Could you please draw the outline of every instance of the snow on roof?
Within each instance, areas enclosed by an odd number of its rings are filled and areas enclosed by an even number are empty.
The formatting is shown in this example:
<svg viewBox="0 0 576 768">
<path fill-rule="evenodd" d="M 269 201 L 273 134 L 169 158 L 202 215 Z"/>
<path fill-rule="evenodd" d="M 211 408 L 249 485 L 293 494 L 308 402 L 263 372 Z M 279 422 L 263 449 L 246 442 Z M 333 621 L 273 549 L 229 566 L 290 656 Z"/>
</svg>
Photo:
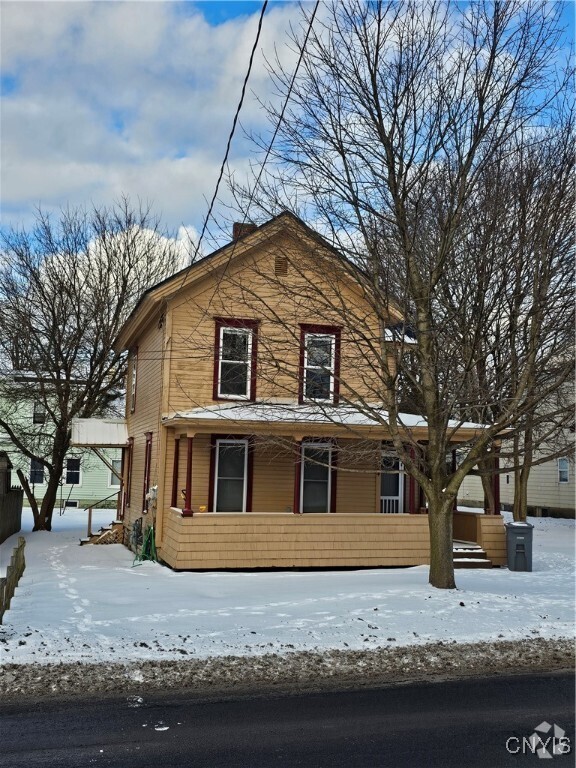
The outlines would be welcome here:
<svg viewBox="0 0 576 768">
<path fill-rule="evenodd" d="M 72 430 L 71 445 L 78 447 L 122 447 L 128 444 L 128 436 L 126 423 L 124 419 L 115 419 L 80 418 L 72 420 Z"/>
<path fill-rule="evenodd" d="M 402 343 L 405 345 L 416 345 L 417 343 L 416 339 L 406 333 L 402 333 L 395 327 L 391 328 L 385 328 L 384 333 L 384 342 L 393 342 Z"/>
<path fill-rule="evenodd" d="M 335 424 L 353 427 L 367 427 L 386 426 L 388 422 L 388 412 L 376 406 L 369 406 L 370 414 L 364 413 L 350 405 L 331 406 L 315 404 L 269 403 L 239 403 L 201 407 L 183 412 L 177 412 L 163 420 L 166 422 L 180 420 L 200 421 L 205 420 L 217 420 L 239 422 L 277 422 L 311 424 Z M 398 417 L 404 426 L 410 428 L 418 427 L 427 428 L 427 422 L 424 416 L 400 413 Z M 449 428 L 483 429 L 484 425 L 450 420 Z"/>
</svg>

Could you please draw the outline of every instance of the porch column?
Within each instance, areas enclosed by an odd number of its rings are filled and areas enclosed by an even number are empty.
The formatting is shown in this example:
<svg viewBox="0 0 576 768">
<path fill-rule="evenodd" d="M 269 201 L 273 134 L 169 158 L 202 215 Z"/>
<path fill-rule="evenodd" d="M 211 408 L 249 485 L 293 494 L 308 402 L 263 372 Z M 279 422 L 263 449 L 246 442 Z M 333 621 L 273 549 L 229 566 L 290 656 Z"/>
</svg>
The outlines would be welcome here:
<svg viewBox="0 0 576 768">
<path fill-rule="evenodd" d="M 180 439 L 180 435 L 174 435 L 174 451 L 173 474 L 172 482 L 171 503 L 171 507 L 176 508 L 178 505 L 179 467 L 179 459 Z"/>
<path fill-rule="evenodd" d="M 329 513 L 336 513 L 337 503 L 337 484 L 338 470 L 337 472 L 338 464 L 338 448 L 337 441 L 334 439 L 331 455 L 330 480 L 330 500 Z"/>
<path fill-rule="evenodd" d="M 457 464 L 456 449 L 452 449 L 451 454 L 451 470 L 453 474 L 455 473 L 457 468 Z M 453 502 L 453 511 L 456 512 L 457 510 L 457 496 Z"/>
<path fill-rule="evenodd" d="M 499 460 L 499 456 L 500 446 L 495 444 L 493 445 L 493 465 L 492 486 L 494 501 L 494 508 L 493 512 L 496 516 L 501 514 L 500 487 Z"/>
<path fill-rule="evenodd" d="M 193 437 L 187 437 L 187 453 L 186 476 L 185 505 L 181 515 L 184 517 L 189 517 L 193 516 L 191 501 L 192 489 L 192 465 L 193 443 Z"/>
<path fill-rule="evenodd" d="M 295 439 L 295 449 L 296 453 L 294 471 L 294 483 L 293 506 L 293 514 L 300 514 L 300 493 L 301 483 L 302 461 L 302 439 Z"/>
<path fill-rule="evenodd" d="M 408 475 L 408 514 L 416 514 L 416 481 L 412 475 Z M 413 462 L 415 458 L 415 453 L 414 448 L 410 448 L 410 455 Z"/>
</svg>

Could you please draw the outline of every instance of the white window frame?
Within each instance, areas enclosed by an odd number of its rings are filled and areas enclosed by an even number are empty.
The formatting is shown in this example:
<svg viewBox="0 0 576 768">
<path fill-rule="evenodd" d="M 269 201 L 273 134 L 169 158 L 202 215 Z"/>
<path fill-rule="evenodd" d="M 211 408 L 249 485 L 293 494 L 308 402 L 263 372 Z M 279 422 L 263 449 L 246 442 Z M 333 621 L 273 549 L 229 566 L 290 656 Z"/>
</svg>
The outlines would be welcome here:
<svg viewBox="0 0 576 768">
<path fill-rule="evenodd" d="M 332 333 L 312 332 L 304 332 L 304 349 L 303 382 L 302 397 L 305 402 L 333 403 L 335 391 L 334 385 L 335 373 L 336 341 L 336 334 Z M 330 339 L 330 367 L 308 365 L 308 340 L 311 338 Z M 329 398 L 315 398 L 307 396 L 307 382 L 309 369 L 311 370 L 328 371 L 330 376 L 329 381 Z"/>
<path fill-rule="evenodd" d="M 569 483 L 570 474 L 569 471 L 569 461 L 568 457 L 559 457 L 557 460 L 558 482 L 560 484 L 565 484 Z"/>
<path fill-rule="evenodd" d="M 252 370 L 252 356 L 253 328 L 222 325 L 219 330 L 218 367 L 218 379 L 217 394 L 218 398 L 236 400 L 251 400 Z M 224 333 L 229 332 L 237 335 L 243 334 L 248 336 L 247 354 L 246 385 L 246 395 L 222 393 L 221 389 L 222 377 L 222 363 L 246 363 L 242 360 L 223 360 L 222 356 Z"/>
<path fill-rule="evenodd" d="M 249 443 L 248 439 L 237 439 L 229 438 L 227 439 L 217 439 L 215 448 L 216 454 L 215 459 L 214 482 L 214 512 L 217 512 L 218 500 L 219 461 L 219 453 L 221 445 L 237 445 L 241 444 L 245 446 L 244 461 L 243 492 L 242 507 L 241 512 L 246 513 L 248 476 L 248 457 Z M 218 511 L 218 514 L 235 514 L 235 512 Z"/>
<path fill-rule="evenodd" d="M 70 487 L 77 487 L 82 486 L 83 476 L 83 472 L 82 461 L 81 457 L 77 456 L 70 456 L 65 458 L 64 476 L 63 481 L 64 479 L 63 485 Z M 68 460 L 79 460 L 79 468 L 78 473 L 79 479 L 77 483 L 70 483 L 67 481 L 68 469 Z"/>
<path fill-rule="evenodd" d="M 64 508 L 73 508 L 77 509 L 79 506 L 79 502 L 76 500 L 69 500 L 71 499 L 64 501 Z"/>
<path fill-rule="evenodd" d="M 121 482 L 119 478 L 109 469 L 108 476 L 108 487 L 118 489 L 120 488 Z M 116 461 L 118 465 L 117 470 L 120 474 L 122 465 L 122 460 L 118 458 L 110 459 L 110 463 L 114 466 Z"/>
<path fill-rule="evenodd" d="M 304 500 L 305 466 L 306 468 L 305 453 L 307 449 L 328 451 L 329 455 L 327 493 L 327 508 L 325 513 L 330 513 L 332 497 L 332 483 L 333 455 L 334 445 L 331 443 L 303 442 L 301 448 L 301 461 L 300 484 L 300 507 L 299 512 L 302 514 L 312 514 L 303 512 Z"/>
</svg>

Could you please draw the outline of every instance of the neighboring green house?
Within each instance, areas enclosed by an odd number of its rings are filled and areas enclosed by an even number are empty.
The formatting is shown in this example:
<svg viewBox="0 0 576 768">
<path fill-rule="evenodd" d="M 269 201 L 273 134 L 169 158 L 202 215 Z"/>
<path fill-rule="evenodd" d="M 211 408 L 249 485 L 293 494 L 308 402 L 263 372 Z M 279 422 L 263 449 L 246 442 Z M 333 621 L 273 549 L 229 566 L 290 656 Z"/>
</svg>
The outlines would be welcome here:
<svg viewBox="0 0 576 768">
<path fill-rule="evenodd" d="M 115 507 L 121 482 L 100 459 L 88 451 L 75 449 L 70 451 L 67 458 L 57 501 L 57 508 L 61 510 L 68 508 L 85 508 L 95 505 L 111 508 Z M 42 465 L 33 461 L 25 460 L 25 467 L 36 498 L 40 501 L 45 491 L 44 475 Z M 121 463 L 119 452 L 115 451 L 102 452 L 119 473 Z M 12 453 L 13 463 L 17 466 L 17 460 Z"/>
<path fill-rule="evenodd" d="M 92 506 L 115 508 L 120 487 L 120 480 L 102 460 L 89 449 L 71 448 L 67 456 L 55 509 L 62 511 L 67 508 L 85 508 Z M 12 483 L 18 483 L 16 470 L 20 469 L 28 479 L 37 501 L 41 502 L 46 490 L 45 469 L 40 462 L 30 459 L 21 453 L 9 439 L 7 434 L 0 429 L 0 450 L 7 453 L 13 466 Z M 39 402 L 21 401 L 12 408 L 12 421 L 5 419 L 10 424 L 18 421 L 19 430 L 24 426 L 31 436 L 41 431 L 46 420 L 46 415 L 43 407 Z M 111 466 L 119 473 L 121 466 L 121 454 L 119 450 L 109 449 L 101 452 Z M 24 495 L 24 506 L 28 505 Z"/>
<path fill-rule="evenodd" d="M 61 511 L 67 508 L 86 508 L 94 505 L 115 509 L 121 482 L 98 457 L 87 450 L 73 449 L 68 453 L 57 502 L 56 509 Z M 35 497 L 40 503 L 47 487 L 44 481 L 44 469 L 41 464 L 24 456 L 0 432 L 0 449 L 7 452 L 14 467 L 13 483 L 17 483 L 16 469 L 21 469 L 27 476 L 33 489 Z M 119 472 L 121 463 L 120 451 L 108 450 L 102 452 L 113 467 Z M 27 506 L 26 497 L 23 504 Z"/>
</svg>

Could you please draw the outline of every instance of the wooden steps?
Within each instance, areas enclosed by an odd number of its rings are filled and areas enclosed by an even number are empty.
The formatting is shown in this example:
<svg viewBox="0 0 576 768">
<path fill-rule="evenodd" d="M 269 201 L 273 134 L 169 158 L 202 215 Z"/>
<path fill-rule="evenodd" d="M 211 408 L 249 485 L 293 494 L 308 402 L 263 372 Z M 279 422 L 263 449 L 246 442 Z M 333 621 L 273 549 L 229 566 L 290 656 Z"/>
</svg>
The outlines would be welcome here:
<svg viewBox="0 0 576 768">
<path fill-rule="evenodd" d="M 453 560 L 455 569 L 472 568 L 484 568 L 482 569 L 492 568 L 492 562 L 488 558 L 484 549 L 474 542 L 454 541 L 453 546 Z"/>
</svg>

